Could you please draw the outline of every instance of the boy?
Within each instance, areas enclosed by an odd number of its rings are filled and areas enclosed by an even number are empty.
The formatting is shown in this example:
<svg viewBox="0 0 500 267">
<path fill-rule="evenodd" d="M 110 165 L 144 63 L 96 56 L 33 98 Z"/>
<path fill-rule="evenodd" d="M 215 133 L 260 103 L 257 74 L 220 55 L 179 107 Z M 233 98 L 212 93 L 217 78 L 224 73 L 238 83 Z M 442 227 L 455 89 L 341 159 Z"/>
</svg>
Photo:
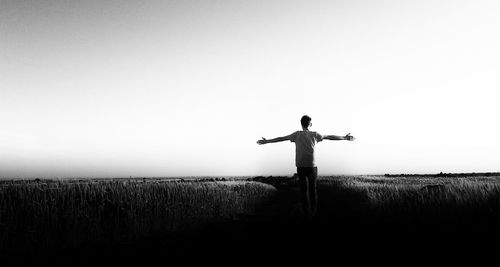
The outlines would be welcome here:
<svg viewBox="0 0 500 267">
<path fill-rule="evenodd" d="M 312 127 L 311 117 L 304 115 L 301 119 L 302 131 L 297 131 L 287 136 L 279 137 L 272 139 L 265 139 L 263 136 L 261 140 L 256 141 L 259 145 L 289 140 L 296 143 L 296 164 L 300 187 L 301 195 L 301 199 L 304 211 L 308 218 L 315 217 L 317 206 L 317 168 L 315 164 L 314 151 L 316 143 L 325 139 L 330 140 L 346 140 L 353 141 L 354 137 L 349 134 L 345 136 L 327 135 L 321 135 L 316 132 L 309 131 L 309 127 Z"/>
</svg>

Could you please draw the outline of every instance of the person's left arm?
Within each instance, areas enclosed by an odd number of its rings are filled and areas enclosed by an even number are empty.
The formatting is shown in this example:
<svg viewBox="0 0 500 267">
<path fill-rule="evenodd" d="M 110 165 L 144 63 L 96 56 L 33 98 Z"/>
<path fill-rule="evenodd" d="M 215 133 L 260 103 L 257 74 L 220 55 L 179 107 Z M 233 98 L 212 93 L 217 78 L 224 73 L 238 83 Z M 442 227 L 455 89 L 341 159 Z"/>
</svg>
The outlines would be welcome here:
<svg viewBox="0 0 500 267">
<path fill-rule="evenodd" d="M 353 141 L 355 139 L 354 137 L 350 135 L 350 133 L 344 136 L 330 135 L 323 135 L 323 139 L 332 140 L 344 140 Z"/>
</svg>

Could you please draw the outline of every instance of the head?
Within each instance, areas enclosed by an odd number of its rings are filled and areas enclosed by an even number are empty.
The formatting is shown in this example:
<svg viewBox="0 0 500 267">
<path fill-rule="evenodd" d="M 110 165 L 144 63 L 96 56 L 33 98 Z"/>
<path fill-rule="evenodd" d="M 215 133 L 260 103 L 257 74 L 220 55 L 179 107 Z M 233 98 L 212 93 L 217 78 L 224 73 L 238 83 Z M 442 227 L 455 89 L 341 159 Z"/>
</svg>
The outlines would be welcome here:
<svg viewBox="0 0 500 267">
<path fill-rule="evenodd" d="M 311 120 L 313 120 L 308 115 L 304 115 L 301 119 L 301 124 L 303 129 L 308 129 L 308 127 L 312 126 Z"/>
</svg>

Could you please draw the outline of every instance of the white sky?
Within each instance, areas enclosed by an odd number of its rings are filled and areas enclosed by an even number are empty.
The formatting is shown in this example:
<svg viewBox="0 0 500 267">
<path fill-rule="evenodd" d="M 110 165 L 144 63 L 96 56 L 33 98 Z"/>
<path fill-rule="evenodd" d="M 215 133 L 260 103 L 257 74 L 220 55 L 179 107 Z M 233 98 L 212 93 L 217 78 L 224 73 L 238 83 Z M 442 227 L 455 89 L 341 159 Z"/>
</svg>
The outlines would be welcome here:
<svg viewBox="0 0 500 267">
<path fill-rule="evenodd" d="M 289 175 L 295 172 L 293 143 L 288 142 L 258 146 L 255 140 L 286 135 L 300 129 L 300 117 L 306 113 L 313 118 L 313 130 L 323 134 L 345 135 L 349 132 L 357 138 L 356 142 L 334 141 L 318 143 L 317 161 L 320 174 L 356 174 L 500 171 L 500 127 L 497 122 L 500 61 L 500 5 L 498 1 L 141 1 L 0 1 L 0 177 L 235 175 Z"/>
</svg>

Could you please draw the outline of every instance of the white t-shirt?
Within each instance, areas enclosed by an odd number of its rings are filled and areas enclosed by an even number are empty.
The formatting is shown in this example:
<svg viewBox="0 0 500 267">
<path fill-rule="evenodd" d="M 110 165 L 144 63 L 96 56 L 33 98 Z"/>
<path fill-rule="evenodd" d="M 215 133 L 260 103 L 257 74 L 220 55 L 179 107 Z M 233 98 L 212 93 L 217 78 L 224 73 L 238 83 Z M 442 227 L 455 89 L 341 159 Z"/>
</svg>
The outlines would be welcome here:
<svg viewBox="0 0 500 267">
<path fill-rule="evenodd" d="M 316 143 L 323 140 L 323 136 L 317 132 L 307 131 L 297 131 L 288 136 L 291 142 L 295 142 L 296 148 L 296 167 L 315 167 L 314 150 Z"/>
</svg>

